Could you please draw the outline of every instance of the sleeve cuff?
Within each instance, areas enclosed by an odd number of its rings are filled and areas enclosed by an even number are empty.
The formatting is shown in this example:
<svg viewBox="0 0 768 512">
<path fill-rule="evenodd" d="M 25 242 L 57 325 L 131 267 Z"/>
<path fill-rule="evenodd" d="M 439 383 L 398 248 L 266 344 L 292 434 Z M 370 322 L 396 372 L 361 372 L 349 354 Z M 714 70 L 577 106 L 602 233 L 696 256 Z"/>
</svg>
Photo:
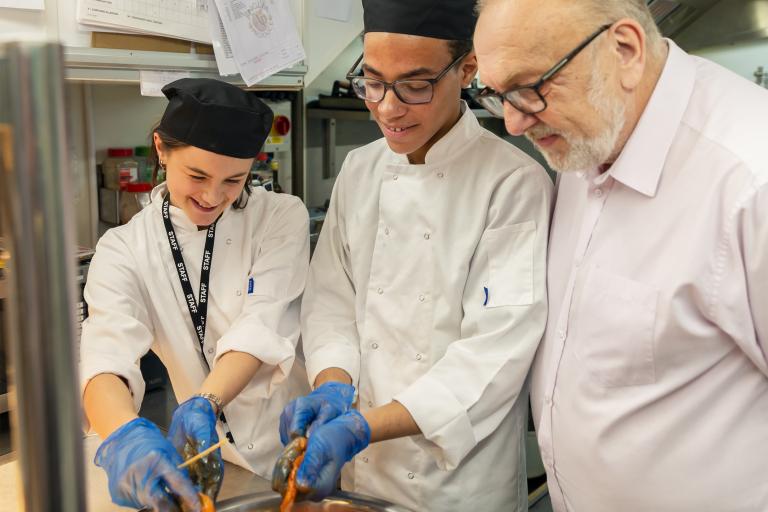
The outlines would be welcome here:
<svg viewBox="0 0 768 512">
<path fill-rule="evenodd" d="M 439 468 L 443 470 L 454 470 L 462 460 L 477 444 L 471 422 L 465 409 L 451 392 L 441 383 L 428 375 L 423 375 L 413 384 L 393 398 L 407 409 L 419 427 L 426 442 L 421 444 L 434 458 Z"/>
<path fill-rule="evenodd" d="M 360 367 L 360 358 L 359 353 L 351 349 L 347 344 L 338 343 L 333 343 L 323 344 L 321 348 L 307 356 L 306 365 L 310 386 L 312 386 L 318 374 L 324 370 L 330 368 L 339 368 L 345 371 L 351 376 L 353 385 L 357 390 L 358 386 Z"/>
<path fill-rule="evenodd" d="M 280 336 L 273 331 L 260 324 L 242 323 L 226 333 L 217 343 L 217 351 L 214 361 L 214 365 L 226 352 L 240 352 L 248 354 L 261 361 L 262 365 L 253 377 L 251 384 L 259 395 L 267 398 L 271 396 L 279 384 L 285 380 L 290 373 L 295 360 L 295 345 L 288 339 Z"/>
</svg>

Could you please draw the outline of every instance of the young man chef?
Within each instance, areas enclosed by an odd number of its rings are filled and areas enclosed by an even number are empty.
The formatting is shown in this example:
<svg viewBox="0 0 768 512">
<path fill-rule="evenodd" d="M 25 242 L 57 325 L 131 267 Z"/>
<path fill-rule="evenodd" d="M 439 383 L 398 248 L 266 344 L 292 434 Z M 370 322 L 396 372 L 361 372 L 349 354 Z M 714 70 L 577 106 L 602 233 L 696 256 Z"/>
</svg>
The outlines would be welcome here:
<svg viewBox="0 0 768 512">
<path fill-rule="evenodd" d="M 542 168 L 519 150 L 482 128 L 460 94 L 477 72 L 471 41 L 475 22 L 474 0 L 364 0 L 365 35 L 361 69 L 351 80 L 385 137 L 348 154 L 335 186 L 328 214 L 313 260 L 302 305 L 303 346 L 313 393 L 289 404 L 280 420 L 283 443 L 298 435 L 310 435 L 306 456 L 297 476 L 298 488 L 316 499 L 332 492 L 342 466 L 355 457 L 342 482 L 342 488 L 392 500 L 415 510 L 523 510 L 527 508 L 524 439 L 528 398 L 525 380 L 546 322 L 545 262 L 552 184 Z M 286 472 L 278 469 L 275 488 L 282 491 Z"/>
</svg>

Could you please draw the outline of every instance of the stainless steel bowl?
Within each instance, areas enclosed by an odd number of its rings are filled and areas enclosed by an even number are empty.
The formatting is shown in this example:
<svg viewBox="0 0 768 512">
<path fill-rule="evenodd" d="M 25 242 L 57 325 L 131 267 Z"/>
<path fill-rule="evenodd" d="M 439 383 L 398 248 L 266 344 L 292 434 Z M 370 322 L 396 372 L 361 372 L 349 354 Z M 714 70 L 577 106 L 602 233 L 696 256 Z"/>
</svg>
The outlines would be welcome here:
<svg viewBox="0 0 768 512">
<path fill-rule="evenodd" d="M 320 502 L 301 501 L 294 504 L 291 512 L 411 512 L 410 509 L 381 500 L 354 493 L 340 492 Z M 278 512 L 281 501 L 281 495 L 271 492 L 261 492 L 228 499 L 217 503 L 216 508 L 217 512 Z"/>
</svg>

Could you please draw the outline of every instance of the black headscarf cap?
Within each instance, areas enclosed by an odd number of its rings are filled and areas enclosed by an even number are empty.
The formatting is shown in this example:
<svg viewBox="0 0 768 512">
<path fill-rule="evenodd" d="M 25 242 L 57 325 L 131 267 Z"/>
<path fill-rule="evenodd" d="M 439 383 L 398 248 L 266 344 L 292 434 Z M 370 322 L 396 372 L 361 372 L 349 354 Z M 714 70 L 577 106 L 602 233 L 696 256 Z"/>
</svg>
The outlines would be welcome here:
<svg viewBox="0 0 768 512">
<path fill-rule="evenodd" d="M 202 79 L 184 78 L 173 82 L 162 88 L 163 94 L 168 98 L 169 102 L 158 129 L 169 136 L 187 144 L 222 155 L 240 158 L 252 158 L 258 154 L 270 132 L 274 116 L 272 110 L 254 95 L 228 83 L 212 79 Z"/>
<path fill-rule="evenodd" d="M 477 20 L 475 9 L 476 0 L 362 0 L 364 11 L 364 33 L 376 32 L 399 33 L 448 40 L 471 40 Z"/>
</svg>

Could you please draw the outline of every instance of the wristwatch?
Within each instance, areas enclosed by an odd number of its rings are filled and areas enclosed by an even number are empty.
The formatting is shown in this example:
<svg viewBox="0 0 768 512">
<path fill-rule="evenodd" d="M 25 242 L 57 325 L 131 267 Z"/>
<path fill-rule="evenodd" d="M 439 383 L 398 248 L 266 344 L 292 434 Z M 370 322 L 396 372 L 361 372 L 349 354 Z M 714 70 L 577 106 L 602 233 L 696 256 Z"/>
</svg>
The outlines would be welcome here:
<svg viewBox="0 0 768 512">
<path fill-rule="evenodd" d="M 223 402 L 221 398 L 217 395 L 212 393 L 199 393 L 194 396 L 200 397 L 206 399 L 210 402 L 213 407 L 216 418 L 219 417 L 223 409 Z"/>
</svg>

